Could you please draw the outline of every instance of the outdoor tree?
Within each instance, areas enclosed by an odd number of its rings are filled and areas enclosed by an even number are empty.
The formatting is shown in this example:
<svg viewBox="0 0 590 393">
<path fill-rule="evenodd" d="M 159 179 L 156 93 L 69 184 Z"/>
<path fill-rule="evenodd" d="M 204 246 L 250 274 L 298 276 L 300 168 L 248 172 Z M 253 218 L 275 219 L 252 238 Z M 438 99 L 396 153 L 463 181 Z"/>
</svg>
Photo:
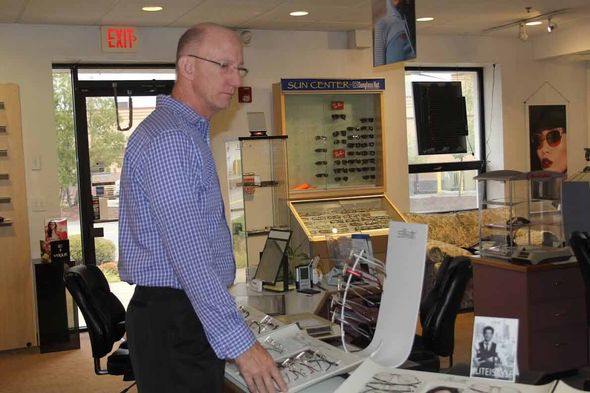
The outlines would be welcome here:
<svg viewBox="0 0 590 393">
<path fill-rule="evenodd" d="M 72 90 L 70 74 L 63 72 L 56 72 L 53 79 L 54 91 L 55 119 L 56 123 L 58 154 L 58 175 L 60 183 L 60 200 L 70 206 L 77 204 L 77 198 L 72 198 L 69 189 L 77 184 L 77 168 Z M 116 165 L 121 166 L 126 142 L 125 135 L 116 129 L 116 117 L 114 101 L 112 97 L 96 97 L 87 99 L 87 110 L 88 136 L 90 151 L 90 160 L 91 164 L 100 162 L 106 168 Z"/>
</svg>

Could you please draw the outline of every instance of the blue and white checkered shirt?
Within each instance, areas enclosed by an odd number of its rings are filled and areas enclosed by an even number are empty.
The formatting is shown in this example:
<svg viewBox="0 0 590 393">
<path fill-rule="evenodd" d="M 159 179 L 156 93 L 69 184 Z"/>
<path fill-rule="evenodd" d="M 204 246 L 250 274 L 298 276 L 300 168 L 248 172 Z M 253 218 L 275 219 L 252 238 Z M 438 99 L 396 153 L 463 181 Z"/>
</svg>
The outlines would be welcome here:
<svg viewBox="0 0 590 393">
<path fill-rule="evenodd" d="M 126 150 L 120 184 L 119 259 L 119 272 L 122 280 L 143 286 L 170 287 L 185 290 L 203 326 L 209 342 L 217 356 L 222 359 L 234 359 L 251 347 L 255 340 L 228 291 L 236 276 L 231 237 L 225 218 L 224 207 L 215 165 L 210 147 L 209 122 L 184 104 L 168 96 L 158 96 L 156 108 L 137 128 L 129 139 Z"/>
</svg>

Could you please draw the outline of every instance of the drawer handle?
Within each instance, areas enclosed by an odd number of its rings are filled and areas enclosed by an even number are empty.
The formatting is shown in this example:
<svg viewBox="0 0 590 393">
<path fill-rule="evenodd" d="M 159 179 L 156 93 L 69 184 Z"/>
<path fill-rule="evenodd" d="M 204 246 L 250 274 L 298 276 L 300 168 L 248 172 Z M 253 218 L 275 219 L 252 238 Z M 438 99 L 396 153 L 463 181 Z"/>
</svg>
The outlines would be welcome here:
<svg viewBox="0 0 590 393">
<path fill-rule="evenodd" d="M 555 342 L 554 347 L 558 348 L 564 346 L 568 345 L 566 344 L 568 343 L 556 343 Z"/>
<path fill-rule="evenodd" d="M 555 317 L 561 317 L 566 315 L 568 313 L 564 311 L 565 312 L 557 312 L 552 315 Z"/>
<path fill-rule="evenodd" d="M 563 283 L 563 281 L 554 281 L 553 284 L 555 287 L 558 287 L 562 285 Z"/>
</svg>

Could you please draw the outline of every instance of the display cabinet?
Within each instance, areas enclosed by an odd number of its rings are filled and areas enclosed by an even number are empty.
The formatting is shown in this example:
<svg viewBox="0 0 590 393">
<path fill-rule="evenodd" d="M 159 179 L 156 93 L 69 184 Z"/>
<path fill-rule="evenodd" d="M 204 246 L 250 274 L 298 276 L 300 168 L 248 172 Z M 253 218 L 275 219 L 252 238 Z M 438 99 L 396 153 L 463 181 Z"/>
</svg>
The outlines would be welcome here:
<svg viewBox="0 0 590 393">
<path fill-rule="evenodd" d="M 384 85 L 383 79 L 365 80 L 298 80 L 285 79 L 273 86 L 275 115 L 275 126 L 281 134 L 289 135 L 288 156 L 289 200 L 343 196 L 377 194 L 385 192 L 384 159 L 383 106 L 382 102 Z"/>
<path fill-rule="evenodd" d="M 516 239 L 518 235 L 520 246 L 530 244 L 529 217 L 529 183 L 527 174 L 522 172 L 509 170 L 499 170 L 485 173 L 475 177 L 478 183 L 479 207 L 480 253 L 483 256 L 499 257 L 508 259 L 512 257 L 517 248 Z M 524 227 L 526 235 L 523 239 L 521 231 Z"/>
<path fill-rule="evenodd" d="M 15 84 L 0 84 L 0 251 L 0 308 L 2 316 L 2 334 L 0 334 L 0 351 L 29 347 L 37 343 L 32 269 L 31 265 L 29 220 L 27 206 L 27 195 L 25 175 L 25 163 L 21 119 L 19 86 Z M 38 222 L 36 216 L 34 221 Z"/>
<path fill-rule="evenodd" d="M 293 232 L 291 244 L 309 251 L 309 256 L 320 256 L 322 270 L 328 270 L 331 266 L 330 256 L 328 250 L 328 241 L 339 236 L 348 236 L 362 232 L 371 236 L 374 256 L 384 261 L 386 253 L 389 221 L 403 221 L 403 217 L 399 211 L 385 195 L 372 195 L 374 196 L 353 197 L 290 201 L 289 206 L 293 219 L 291 225 Z"/>
<path fill-rule="evenodd" d="M 530 189 L 530 209 L 529 214 L 531 237 L 532 244 L 540 244 L 547 247 L 562 247 L 566 241 L 564 233 L 562 209 L 562 185 L 565 178 L 565 174 L 549 171 L 535 171 L 529 173 Z M 541 234 L 541 238 L 537 239 L 533 234 Z"/>
<path fill-rule="evenodd" d="M 289 224 L 289 214 L 287 196 L 288 183 L 286 166 L 287 158 L 287 136 L 263 136 L 261 137 L 243 137 L 236 141 L 228 142 L 226 146 L 228 171 L 230 212 L 234 242 L 234 250 L 238 267 L 247 267 L 247 279 L 254 272 L 259 260 L 259 255 L 262 250 L 270 228 L 287 228 Z"/>
</svg>

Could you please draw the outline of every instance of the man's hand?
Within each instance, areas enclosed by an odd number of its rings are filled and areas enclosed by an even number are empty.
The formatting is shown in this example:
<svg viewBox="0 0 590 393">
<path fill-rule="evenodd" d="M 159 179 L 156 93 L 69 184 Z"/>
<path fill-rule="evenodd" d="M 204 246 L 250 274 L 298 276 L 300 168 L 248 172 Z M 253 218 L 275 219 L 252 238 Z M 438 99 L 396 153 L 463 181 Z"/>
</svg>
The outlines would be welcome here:
<svg viewBox="0 0 590 393">
<path fill-rule="evenodd" d="M 253 347 L 235 359 L 235 363 L 239 369 L 251 393 L 276 393 L 275 382 L 281 392 L 287 393 L 287 386 L 283 378 L 270 354 L 266 351 L 257 340 Z"/>
</svg>

